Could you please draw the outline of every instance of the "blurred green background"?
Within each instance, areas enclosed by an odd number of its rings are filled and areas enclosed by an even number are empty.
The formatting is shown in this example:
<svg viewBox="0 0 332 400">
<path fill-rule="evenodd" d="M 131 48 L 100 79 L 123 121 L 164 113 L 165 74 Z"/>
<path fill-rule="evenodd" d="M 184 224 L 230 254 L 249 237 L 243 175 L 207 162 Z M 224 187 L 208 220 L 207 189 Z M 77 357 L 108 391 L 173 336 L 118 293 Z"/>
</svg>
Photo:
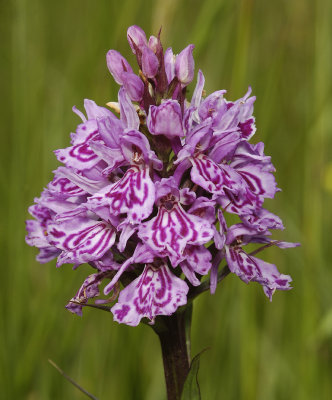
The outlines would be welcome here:
<svg viewBox="0 0 332 400">
<path fill-rule="evenodd" d="M 0 23 L 1 37 L 1 163 L 1 235 L 0 394 L 1 399 L 81 399 L 86 398 L 65 380 L 48 362 L 48 358 L 54 360 L 66 373 L 101 400 L 112 399 L 154 400 L 165 399 L 164 379 L 157 337 L 147 325 L 132 328 L 114 323 L 110 314 L 86 308 L 82 319 L 63 309 L 88 273 L 86 265 L 73 272 L 68 264 L 56 270 L 54 263 L 39 265 L 35 260 L 36 250 L 24 243 L 27 208 L 51 178 L 51 172 L 58 165 L 52 150 L 69 146 L 69 132 L 74 131 L 79 119 L 70 111 L 73 104 L 81 108 L 85 97 L 102 104 L 117 98 L 117 89 L 106 67 L 105 54 L 110 47 L 119 50 L 133 62 L 126 39 L 126 28 L 137 23 L 149 34 L 156 33 L 163 25 L 162 42 L 177 51 L 194 42 L 196 66 L 205 73 L 207 93 L 222 88 L 228 90 L 228 99 L 235 99 L 243 95 L 250 83 L 257 98 L 255 113 L 258 129 L 254 140 L 266 142 L 266 153 L 272 156 L 281 193 L 265 205 L 282 217 L 287 229 L 278 237 L 303 243 L 301 248 L 288 250 L 269 249 L 261 257 L 276 264 L 281 272 L 293 275 L 294 290 L 276 294 L 272 303 L 266 299 L 260 286 L 254 283 L 247 286 L 236 277 L 230 276 L 219 286 L 215 295 L 205 294 L 195 302 L 192 335 L 193 354 L 210 347 L 202 357 L 199 375 L 203 400 L 332 399 L 332 255 L 331 236 L 332 164 L 332 2 L 328 0 L 240 0 L 236 1 L 194 0 L 113 1 L 109 0 L 13 0 L 1 3 Z"/>
</svg>

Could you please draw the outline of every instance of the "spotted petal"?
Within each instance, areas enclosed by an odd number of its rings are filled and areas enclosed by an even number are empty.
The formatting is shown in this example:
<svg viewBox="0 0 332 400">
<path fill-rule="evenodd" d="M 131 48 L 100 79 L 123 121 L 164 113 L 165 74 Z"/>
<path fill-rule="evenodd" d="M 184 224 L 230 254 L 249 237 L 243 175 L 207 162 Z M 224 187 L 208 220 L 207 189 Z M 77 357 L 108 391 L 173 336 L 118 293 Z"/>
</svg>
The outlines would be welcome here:
<svg viewBox="0 0 332 400">
<path fill-rule="evenodd" d="M 208 249 L 203 246 L 187 246 L 184 252 L 185 260 L 180 263 L 180 266 L 184 274 L 189 281 L 192 285 L 197 286 L 201 284 L 200 280 L 196 277 L 195 273 L 202 275 L 206 275 L 209 271 L 211 267 L 211 260 L 212 256 Z"/>
<path fill-rule="evenodd" d="M 78 217 L 70 221 L 66 221 L 58 224 L 54 223 L 49 225 L 48 234 L 50 238 L 50 243 L 63 251 L 59 257 L 57 267 L 65 263 L 83 263 L 96 260 L 102 257 L 107 250 L 114 244 L 116 235 L 115 230 L 112 226 L 102 221 L 96 221 L 88 218 Z"/>
<path fill-rule="evenodd" d="M 67 309 L 73 313 L 75 313 L 80 316 L 82 316 L 82 309 L 83 305 L 87 303 L 90 298 L 96 297 L 100 295 L 99 286 L 102 282 L 102 280 L 110 273 L 107 271 L 93 274 L 87 277 L 84 281 L 77 293 L 70 301 L 66 306 Z"/>
<path fill-rule="evenodd" d="M 94 138 L 95 138 L 98 133 L 98 128 L 97 124 L 95 120 L 88 120 L 83 123 L 78 125 L 76 131 L 76 132 L 71 134 L 71 144 L 74 146 L 84 143 L 85 143 Z"/>
<path fill-rule="evenodd" d="M 251 117 L 249 118 L 243 122 L 241 122 L 238 124 L 241 132 L 241 134 L 244 139 L 249 140 L 255 133 L 256 132 L 255 119 L 254 117 Z"/>
<path fill-rule="evenodd" d="M 141 275 L 122 290 L 119 296 L 118 302 L 111 310 L 114 316 L 115 321 L 132 326 L 137 326 L 142 318 L 146 317 L 153 321 L 157 315 L 170 315 L 175 312 L 178 307 L 186 304 L 187 300 L 188 286 L 183 280 L 174 276 L 165 264 L 159 267 L 148 264 Z"/>
<path fill-rule="evenodd" d="M 102 188 L 106 186 L 107 179 L 101 176 L 100 176 L 99 180 L 93 180 L 86 177 L 78 174 L 64 167 L 59 167 L 56 171 L 58 177 L 66 178 L 76 186 L 77 186 L 86 192 L 90 194 L 96 193 Z"/>
<path fill-rule="evenodd" d="M 242 221 L 248 226 L 254 228 L 259 232 L 263 232 L 269 229 L 284 229 L 283 223 L 280 218 L 276 215 L 263 208 L 254 215 L 245 215 L 241 216 Z"/>
<path fill-rule="evenodd" d="M 262 205 L 263 201 L 260 197 L 254 194 L 247 187 L 245 191 L 239 195 L 229 192 L 231 191 L 226 191 L 226 195 L 218 197 L 218 201 L 221 205 L 223 209 L 230 213 L 239 214 L 237 215 L 252 214 L 258 212 Z"/>
<path fill-rule="evenodd" d="M 245 141 L 241 141 L 236 150 L 233 156 L 232 160 L 230 164 L 234 169 L 242 168 L 248 164 L 258 164 L 262 167 L 264 167 L 264 171 L 275 172 L 275 168 L 271 162 L 271 157 L 264 154 L 264 143 L 260 142 L 256 144 L 251 144 Z"/>
<path fill-rule="evenodd" d="M 58 257 L 61 252 L 60 250 L 53 246 L 47 246 L 49 247 L 41 248 L 40 247 L 40 251 L 36 258 L 37 261 L 42 264 L 47 263 L 57 257 Z"/>
<path fill-rule="evenodd" d="M 90 169 L 96 165 L 100 160 L 97 154 L 96 155 L 89 145 L 89 141 L 84 143 L 62 149 L 56 150 L 55 153 L 59 161 L 63 163 L 68 167 L 75 169 L 81 170 Z"/>
<path fill-rule="evenodd" d="M 272 296 L 276 289 L 281 290 L 287 290 L 291 289 L 290 284 L 292 280 L 290 276 L 281 274 L 280 273 L 275 265 L 265 262 L 264 261 L 249 255 L 239 248 L 232 248 L 226 247 L 226 259 L 230 270 L 238 276 L 246 283 L 251 281 L 255 281 L 261 284 L 267 297 L 272 301 Z"/>
<path fill-rule="evenodd" d="M 207 243 L 213 236 L 214 232 L 209 222 L 197 216 L 190 214 L 183 210 L 180 204 L 176 203 L 170 211 L 163 206 L 159 207 L 158 213 L 156 217 L 145 223 L 140 225 L 139 231 L 138 235 L 151 249 L 163 257 L 169 256 L 173 266 L 175 266 L 182 261 L 184 256 L 183 252 L 187 244 L 198 245 Z"/>
<path fill-rule="evenodd" d="M 52 212 L 49 208 L 38 204 L 39 201 L 41 199 L 45 196 L 45 192 L 43 192 L 40 198 L 35 198 L 35 201 L 37 204 L 34 204 L 28 208 L 29 213 L 35 218 L 39 221 L 44 223 L 48 221 L 52 220 L 53 213 Z"/>
<path fill-rule="evenodd" d="M 50 245 L 47 236 L 46 227 L 49 221 L 51 221 L 51 217 L 47 217 L 47 211 L 42 207 L 38 205 L 34 205 L 29 208 L 29 212 L 39 220 L 26 220 L 26 229 L 28 233 L 25 239 L 27 244 L 31 246 L 36 246 L 40 251 L 36 258 L 37 261 L 41 263 L 46 263 L 57 257 L 61 252 L 54 246 Z"/>
<path fill-rule="evenodd" d="M 58 176 L 57 171 L 55 171 L 55 175 L 53 180 L 47 186 L 50 193 L 56 196 L 66 197 L 79 196 L 85 195 L 88 193 L 73 183 L 68 179 L 62 176 Z"/>
<path fill-rule="evenodd" d="M 262 198 L 273 198 L 278 190 L 276 184 L 274 175 L 270 172 L 265 170 L 260 165 L 256 164 L 247 164 L 246 166 L 236 169 L 246 183 L 249 189 L 253 194 L 258 196 Z"/>
<path fill-rule="evenodd" d="M 191 171 L 191 175 L 192 181 L 211 193 L 221 195 L 225 194 L 224 188 L 236 193 L 243 190 L 243 180 L 241 177 L 233 168 L 226 164 L 218 164 L 208 157 L 202 154 L 192 158 L 193 167 Z"/>
<path fill-rule="evenodd" d="M 47 247 L 50 245 L 48 241 L 46 236 L 47 236 L 45 228 L 41 222 L 34 220 L 26 220 L 26 229 L 28 233 L 26 237 L 26 243 L 30 246 L 34 246 L 40 248 Z"/>
<path fill-rule="evenodd" d="M 129 169 L 121 179 L 114 184 L 106 187 L 101 191 L 92 196 L 88 199 L 88 203 L 92 205 L 102 205 L 109 204 L 111 212 L 116 215 L 127 213 L 128 222 L 135 224 L 146 218 L 151 214 L 155 198 L 155 187 L 149 175 L 149 168 L 147 167 L 141 170 L 139 167 L 134 166 Z"/>
</svg>

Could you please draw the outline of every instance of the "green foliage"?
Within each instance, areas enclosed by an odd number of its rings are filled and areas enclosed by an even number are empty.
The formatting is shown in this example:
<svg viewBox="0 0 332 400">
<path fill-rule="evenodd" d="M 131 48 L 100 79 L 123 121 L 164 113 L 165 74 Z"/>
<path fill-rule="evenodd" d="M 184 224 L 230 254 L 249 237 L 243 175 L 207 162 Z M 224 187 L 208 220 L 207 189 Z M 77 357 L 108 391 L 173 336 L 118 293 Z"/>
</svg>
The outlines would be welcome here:
<svg viewBox="0 0 332 400">
<path fill-rule="evenodd" d="M 201 400 L 200 385 L 199 387 L 198 375 L 200 362 L 200 358 L 202 354 L 205 350 L 203 350 L 203 351 L 196 355 L 192 360 L 190 365 L 190 369 L 187 376 L 186 381 L 185 381 L 182 393 L 181 400 Z"/>
<path fill-rule="evenodd" d="M 276 237 L 302 242 L 302 248 L 286 251 L 270 248 L 261 257 L 276 264 L 281 272 L 291 274 L 295 283 L 293 291 L 276 294 L 270 305 L 258 284 L 247 286 L 236 277 L 228 276 L 219 286 L 214 297 L 207 292 L 195 300 L 192 332 L 193 354 L 208 345 L 211 349 L 201 361 L 200 384 L 203 399 L 272 400 L 332 399 L 332 334 L 331 325 L 332 285 L 331 208 L 332 186 L 332 74 L 332 2 L 328 0 L 305 1 L 227 0 L 126 0 L 70 1 L 14 0 L 1 3 L 0 26 L 2 40 L 1 77 L 2 123 L 0 169 L 1 199 L 0 249 L 1 253 L 0 376 L 1 398 L 9 399 L 45 400 L 52 399 L 84 399 L 83 395 L 51 367 L 46 360 L 52 359 L 87 390 L 100 399 L 165 400 L 165 388 L 158 338 L 146 325 L 134 328 L 117 325 L 106 312 L 85 308 L 83 318 L 71 315 L 63 307 L 76 291 L 87 274 L 87 265 L 73 272 L 68 264 L 56 269 L 54 263 L 40 266 L 34 259 L 37 251 L 24 244 L 26 210 L 50 179 L 52 171 L 58 164 L 51 150 L 68 146 L 70 133 L 80 120 L 71 111 L 72 104 L 82 108 L 83 98 L 91 98 L 100 104 L 116 99 L 117 89 L 106 67 L 105 56 L 108 49 L 115 48 L 132 60 L 126 38 L 126 27 L 135 23 L 154 34 L 163 25 L 163 42 L 177 52 L 190 43 L 195 43 L 196 66 L 205 72 L 207 93 L 217 89 L 228 89 L 228 99 L 235 99 L 244 94 L 250 83 L 257 98 L 255 109 L 257 125 L 256 141 L 263 141 L 277 169 L 277 180 L 283 191 L 265 206 L 282 217 L 287 229 Z"/>
</svg>

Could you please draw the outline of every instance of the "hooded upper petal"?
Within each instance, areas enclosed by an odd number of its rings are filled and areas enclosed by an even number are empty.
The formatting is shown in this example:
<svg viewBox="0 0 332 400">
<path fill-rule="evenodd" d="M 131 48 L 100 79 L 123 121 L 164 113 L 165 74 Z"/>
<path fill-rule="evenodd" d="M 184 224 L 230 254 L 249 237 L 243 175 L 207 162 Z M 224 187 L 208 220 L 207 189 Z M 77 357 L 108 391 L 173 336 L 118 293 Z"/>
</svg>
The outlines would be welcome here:
<svg viewBox="0 0 332 400">
<path fill-rule="evenodd" d="M 147 125 L 150 132 L 154 135 L 164 135 L 167 137 L 172 138 L 177 136 L 181 137 L 184 136 L 183 128 L 182 123 L 182 115 L 181 108 L 179 104 L 176 100 L 166 100 L 159 106 L 151 106 L 149 112 L 147 120 Z"/>
</svg>

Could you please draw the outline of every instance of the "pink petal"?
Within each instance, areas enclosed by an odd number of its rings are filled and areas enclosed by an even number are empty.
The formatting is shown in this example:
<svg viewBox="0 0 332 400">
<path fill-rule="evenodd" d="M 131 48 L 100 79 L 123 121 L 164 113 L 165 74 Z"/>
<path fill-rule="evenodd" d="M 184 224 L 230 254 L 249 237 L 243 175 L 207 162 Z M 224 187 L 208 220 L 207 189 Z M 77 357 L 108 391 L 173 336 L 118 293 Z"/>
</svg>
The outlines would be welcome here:
<svg viewBox="0 0 332 400">
<path fill-rule="evenodd" d="M 134 166 L 129 169 L 121 179 L 112 185 L 107 186 L 101 191 L 90 197 L 87 201 L 91 204 L 100 205 L 104 205 L 108 204 L 112 214 L 117 215 L 127 213 L 127 219 L 129 223 L 136 224 L 146 218 L 151 214 L 155 198 L 155 188 L 149 174 L 149 168 L 147 167 L 141 170 L 139 167 Z"/>
<path fill-rule="evenodd" d="M 73 220 L 63 222 L 58 224 L 54 223 L 49 224 L 48 231 L 50 243 L 63 251 L 58 259 L 58 267 L 64 263 L 83 263 L 96 260 L 102 257 L 109 248 L 114 244 L 116 235 L 114 228 L 105 222 L 92 220 L 88 218 L 80 218 L 78 217 Z"/>
<path fill-rule="evenodd" d="M 217 164 L 210 158 L 204 155 L 200 155 L 191 159 L 193 166 L 191 173 L 192 181 L 211 193 L 222 195 L 225 193 L 225 188 L 236 193 L 243 190 L 243 180 L 241 177 L 233 168 L 226 164 Z"/>
<path fill-rule="evenodd" d="M 272 300 L 272 296 L 276 289 L 283 290 L 287 290 L 291 289 L 290 284 L 292 280 L 290 276 L 281 274 L 280 273 L 275 265 L 263 261 L 246 253 L 241 249 L 226 247 L 226 259 L 230 270 L 241 278 L 240 279 L 247 283 L 251 281 L 256 281 L 262 285 L 265 293 L 270 300 Z"/>
<path fill-rule="evenodd" d="M 148 264 L 141 275 L 122 290 L 119 296 L 118 302 L 111 310 L 114 316 L 114 320 L 120 323 L 124 323 L 131 326 L 137 326 L 142 318 L 146 317 L 153 321 L 157 315 L 170 315 L 175 312 L 178 307 L 186 304 L 187 300 L 188 286 L 182 279 L 178 278 L 170 272 L 169 268 L 165 265 L 156 268 L 152 265 Z"/>
<path fill-rule="evenodd" d="M 184 211 L 180 204 L 175 203 L 172 210 L 168 210 L 163 206 L 159 208 L 157 216 L 149 221 L 140 225 L 138 236 L 152 249 L 162 257 L 169 256 L 174 267 L 184 258 L 183 252 L 187 244 L 198 245 L 207 243 L 213 236 L 214 232 L 209 222 L 199 217 L 190 214 Z"/>
</svg>

